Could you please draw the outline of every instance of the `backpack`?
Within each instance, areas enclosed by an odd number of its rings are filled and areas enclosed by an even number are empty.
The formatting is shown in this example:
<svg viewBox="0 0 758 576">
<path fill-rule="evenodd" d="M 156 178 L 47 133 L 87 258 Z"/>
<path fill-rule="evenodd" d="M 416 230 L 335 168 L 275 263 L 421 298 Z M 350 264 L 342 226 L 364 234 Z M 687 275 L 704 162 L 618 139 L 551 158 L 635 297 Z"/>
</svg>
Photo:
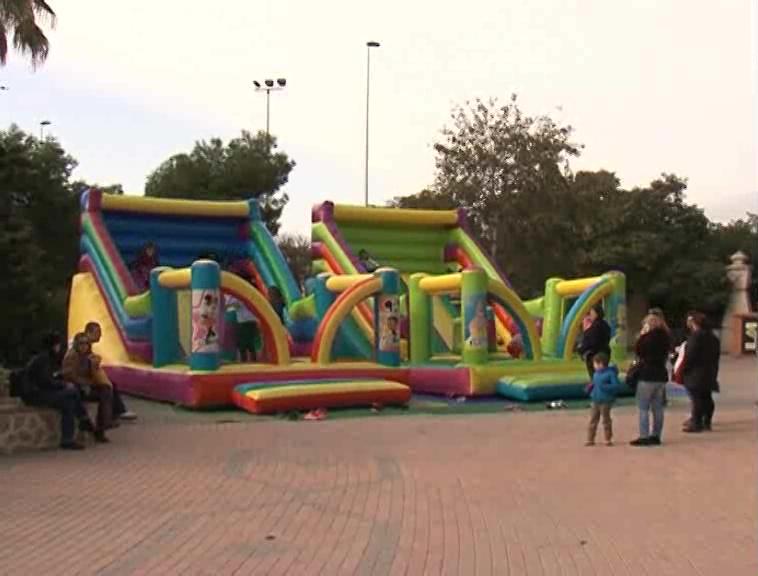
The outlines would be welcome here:
<svg viewBox="0 0 758 576">
<path fill-rule="evenodd" d="M 11 371 L 9 378 L 10 387 L 9 391 L 11 397 L 20 398 L 24 395 L 25 389 L 25 374 L 26 376 L 25 367 Z"/>
</svg>

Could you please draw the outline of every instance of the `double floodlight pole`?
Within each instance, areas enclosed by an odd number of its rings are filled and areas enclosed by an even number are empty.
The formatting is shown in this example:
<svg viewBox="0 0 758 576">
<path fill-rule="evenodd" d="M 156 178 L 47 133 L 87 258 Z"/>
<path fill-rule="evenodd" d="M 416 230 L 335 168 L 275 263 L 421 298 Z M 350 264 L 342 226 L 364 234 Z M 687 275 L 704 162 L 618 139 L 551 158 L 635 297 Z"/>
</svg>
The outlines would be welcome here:
<svg viewBox="0 0 758 576">
<path fill-rule="evenodd" d="M 267 136 L 270 135 L 270 95 L 272 91 L 278 91 L 283 90 L 286 86 L 286 78 L 280 78 L 275 80 L 271 79 L 265 79 L 262 83 L 256 80 L 253 81 L 256 92 L 266 92 L 266 132 Z"/>
</svg>

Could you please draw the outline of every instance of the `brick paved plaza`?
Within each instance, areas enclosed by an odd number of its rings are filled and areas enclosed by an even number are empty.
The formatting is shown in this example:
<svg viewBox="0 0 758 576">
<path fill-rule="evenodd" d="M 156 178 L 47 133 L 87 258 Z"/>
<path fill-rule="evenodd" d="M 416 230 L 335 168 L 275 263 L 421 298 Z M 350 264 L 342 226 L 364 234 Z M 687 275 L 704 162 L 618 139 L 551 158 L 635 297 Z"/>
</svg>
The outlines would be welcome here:
<svg viewBox="0 0 758 576">
<path fill-rule="evenodd" d="M 573 411 L 453 416 L 383 416 L 315 422 L 243 418 L 237 423 L 221 422 L 217 414 L 186 414 L 165 406 L 131 401 L 142 417 L 140 423 L 113 431 L 113 444 L 79 453 L 52 451 L 0 458 L 0 573 L 17 575 L 80 574 L 308 574 L 613 575 L 756 576 L 756 373 L 754 361 L 725 361 L 714 433 L 690 437 L 679 432 L 687 401 L 678 398 L 668 414 L 663 448 L 633 449 L 626 444 L 636 434 L 636 410 L 622 406 L 615 415 L 618 446 L 583 448 L 586 413 Z"/>
</svg>

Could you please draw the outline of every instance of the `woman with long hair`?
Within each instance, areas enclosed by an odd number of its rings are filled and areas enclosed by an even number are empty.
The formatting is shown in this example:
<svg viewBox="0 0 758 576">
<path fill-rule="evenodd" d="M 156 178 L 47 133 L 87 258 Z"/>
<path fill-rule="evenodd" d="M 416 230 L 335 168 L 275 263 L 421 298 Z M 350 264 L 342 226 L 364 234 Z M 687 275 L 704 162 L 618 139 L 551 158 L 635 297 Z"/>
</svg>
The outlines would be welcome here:
<svg viewBox="0 0 758 576">
<path fill-rule="evenodd" d="M 634 446 L 660 446 L 664 420 L 664 406 L 665 390 L 669 377 L 667 364 L 671 348 L 671 337 L 666 325 L 660 316 L 655 314 L 649 314 L 643 321 L 642 329 L 635 345 L 635 351 L 640 365 L 636 396 L 639 412 L 639 437 L 630 443 Z M 653 415 L 653 425 L 651 431 L 649 417 L 651 411 Z"/>
</svg>

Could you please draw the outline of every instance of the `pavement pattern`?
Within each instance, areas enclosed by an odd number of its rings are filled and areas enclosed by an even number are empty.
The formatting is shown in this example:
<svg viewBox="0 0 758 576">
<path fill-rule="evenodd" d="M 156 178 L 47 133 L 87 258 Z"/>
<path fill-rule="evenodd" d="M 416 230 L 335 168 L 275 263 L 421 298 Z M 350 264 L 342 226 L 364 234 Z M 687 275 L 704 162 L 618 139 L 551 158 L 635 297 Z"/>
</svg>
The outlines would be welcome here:
<svg viewBox="0 0 758 576">
<path fill-rule="evenodd" d="M 132 400 L 129 407 L 140 412 L 140 422 L 112 431 L 113 443 L 77 453 L 50 451 L 0 458 L 0 575 L 250 574 L 397 575 L 596 576 L 756 576 L 756 361 L 725 359 L 713 433 L 687 436 L 679 431 L 687 410 L 686 399 L 676 399 L 667 414 L 662 448 L 632 448 L 627 442 L 636 436 L 637 414 L 635 407 L 620 407 L 614 414 L 616 446 L 583 447 L 588 414 L 580 410 L 449 416 L 423 415 L 383 416 L 315 422 L 276 420 L 220 421 L 212 415 L 183 413 L 167 406 Z"/>
</svg>

